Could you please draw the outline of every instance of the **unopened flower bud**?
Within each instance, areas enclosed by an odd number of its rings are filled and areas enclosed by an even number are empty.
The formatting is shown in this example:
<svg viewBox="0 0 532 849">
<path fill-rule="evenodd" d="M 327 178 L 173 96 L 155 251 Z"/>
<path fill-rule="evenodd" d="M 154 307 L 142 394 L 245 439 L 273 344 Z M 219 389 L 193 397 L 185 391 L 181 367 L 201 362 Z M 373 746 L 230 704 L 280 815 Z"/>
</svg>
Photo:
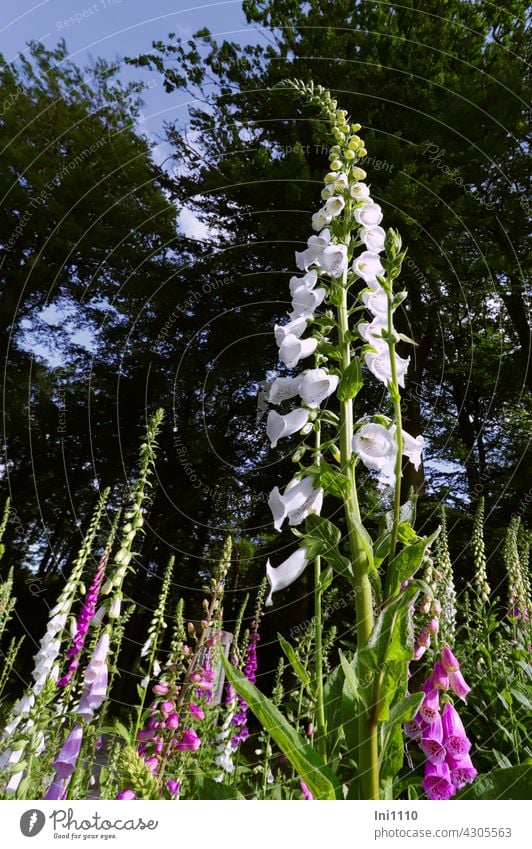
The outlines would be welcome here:
<svg viewBox="0 0 532 849">
<path fill-rule="evenodd" d="M 330 166 L 331 170 L 336 171 L 341 170 L 343 166 L 342 167 L 342 162 L 338 159 L 334 159 L 330 164 Z"/>
<path fill-rule="evenodd" d="M 358 181 L 364 180 L 367 176 L 367 174 L 362 168 L 356 167 L 351 172 L 354 179 Z"/>
</svg>

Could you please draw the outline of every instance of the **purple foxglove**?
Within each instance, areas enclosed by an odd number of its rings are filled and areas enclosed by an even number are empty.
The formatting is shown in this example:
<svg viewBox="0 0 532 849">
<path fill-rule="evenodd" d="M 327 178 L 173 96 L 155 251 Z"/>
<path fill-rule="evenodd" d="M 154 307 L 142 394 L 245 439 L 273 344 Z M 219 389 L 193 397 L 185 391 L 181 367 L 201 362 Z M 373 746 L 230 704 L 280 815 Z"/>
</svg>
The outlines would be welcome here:
<svg viewBox="0 0 532 849">
<path fill-rule="evenodd" d="M 365 466 L 369 469 L 380 472 L 386 467 L 390 460 L 394 464 L 397 451 L 397 446 L 389 430 L 382 425 L 378 424 L 369 423 L 363 425 L 356 433 L 353 438 L 352 443 L 353 450 L 361 459 Z"/>
<path fill-rule="evenodd" d="M 420 747 L 429 761 L 434 764 L 442 763 L 446 757 L 446 751 L 442 743 L 443 737 L 442 719 L 439 713 L 436 713 L 434 720 L 423 729 L 421 740 L 419 742 Z"/>
<path fill-rule="evenodd" d="M 303 780 L 301 780 L 300 783 L 301 791 L 303 795 L 304 800 L 313 800 L 313 796 L 311 792 Z"/>
<path fill-rule="evenodd" d="M 434 665 L 432 675 L 430 680 L 433 688 L 440 690 L 447 690 L 449 687 L 449 678 L 440 660 L 437 660 Z"/>
<path fill-rule="evenodd" d="M 473 782 L 478 773 L 473 764 L 469 755 L 467 753 L 459 759 L 454 758 L 451 754 L 447 754 L 447 762 L 450 769 L 450 779 L 453 785 L 458 789 L 462 788 L 465 784 Z"/>
<path fill-rule="evenodd" d="M 353 263 L 353 269 L 357 275 L 363 279 L 367 283 L 375 281 L 377 276 L 384 276 L 384 268 L 378 253 L 368 250 L 359 255 Z"/>
<path fill-rule="evenodd" d="M 304 409 L 297 409 L 283 416 L 275 411 L 271 411 L 268 416 L 266 428 L 267 435 L 270 440 L 272 449 L 276 447 L 279 439 L 289 436 L 301 430 L 307 424 L 309 416 L 309 411 Z"/>
<path fill-rule="evenodd" d="M 378 254 L 384 249 L 386 234 L 383 228 L 379 226 L 363 228 L 360 232 L 360 238 L 368 250 Z"/>
<path fill-rule="evenodd" d="M 354 211 L 354 217 L 357 223 L 364 227 L 364 228 L 376 226 L 380 224 L 383 216 L 381 208 L 378 204 L 370 201 Z"/>
<path fill-rule="evenodd" d="M 289 400 L 299 394 L 299 387 L 303 376 L 299 375 L 295 377 L 277 377 L 270 386 L 267 401 L 272 404 L 278 405 L 285 400 Z"/>
<path fill-rule="evenodd" d="M 75 769 L 79 755 L 83 736 L 83 730 L 80 725 L 76 725 L 69 734 L 53 765 L 55 772 L 55 776 L 44 797 L 47 800 L 61 800 L 65 795 L 71 776 Z"/>
<path fill-rule="evenodd" d="M 471 688 L 466 682 L 460 670 L 449 673 L 449 680 L 450 686 L 454 693 L 461 699 L 465 701 L 471 689 Z"/>
<path fill-rule="evenodd" d="M 265 605 L 270 607 L 273 603 L 272 596 L 274 592 L 277 592 L 293 584 L 304 571 L 308 564 L 305 547 L 300 547 L 295 552 L 276 568 L 272 567 L 268 559 L 266 566 L 266 572 L 270 585 L 270 592 L 266 600 Z"/>
<path fill-rule="evenodd" d="M 317 346 L 317 340 L 313 338 L 304 339 L 302 340 L 298 338 L 293 334 L 288 334 L 284 339 L 279 349 L 279 357 L 284 364 L 290 368 L 294 367 L 301 360 L 313 354 Z"/>
<path fill-rule="evenodd" d="M 320 231 L 328 225 L 330 224 L 333 216 L 328 212 L 326 207 L 322 208 L 312 215 L 312 228 L 317 231 Z"/>
<path fill-rule="evenodd" d="M 445 703 L 442 715 L 443 737 L 443 743 L 448 754 L 457 759 L 463 758 L 469 751 L 471 747 L 471 743 L 467 736 L 462 722 L 459 715 L 454 707 L 451 703 Z"/>
<path fill-rule="evenodd" d="M 453 796 L 455 792 L 455 788 L 452 784 L 448 765 L 444 762 L 438 764 L 434 764 L 429 761 L 425 766 L 425 776 L 422 783 L 423 788 L 430 800 L 447 800 Z"/>
<path fill-rule="evenodd" d="M 201 741 L 196 732 L 192 729 L 185 729 L 181 735 L 176 747 L 178 751 L 188 751 L 195 752 L 201 745 Z"/>
<path fill-rule="evenodd" d="M 443 646 L 441 653 L 441 660 L 444 668 L 447 673 L 455 672 L 459 670 L 460 666 L 459 662 L 453 653 L 448 646 Z"/>
<path fill-rule="evenodd" d="M 298 288 L 304 286 L 311 291 L 316 285 L 318 278 L 316 269 L 312 269 L 306 273 L 303 277 L 292 276 L 289 283 L 290 293 L 292 297 Z"/>
<path fill-rule="evenodd" d="M 298 338 L 305 332 L 307 325 L 307 320 L 305 316 L 301 316 L 290 321 L 284 325 L 274 325 L 274 333 L 277 345 L 280 346 L 288 334 L 292 334 Z M 304 290 L 311 294 L 312 294 L 311 290 Z"/>
<path fill-rule="evenodd" d="M 287 517 L 291 526 L 299 525 L 311 512 L 319 514 L 323 500 L 323 489 L 315 489 L 313 485 L 313 478 L 309 476 L 300 480 L 292 480 L 285 489 L 284 495 L 280 494 L 278 487 L 274 487 L 270 494 L 268 502 L 274 519 L 274 526 L 279 532 L 283 522 Z"/>
<path fill-rule="evenodd" d="M 172 797 L 175 798 L 179 795 L 180 787 L 180 782 L 176 780 L 170 779 L 167 782 L 167 787 Z"/>
<path fill-rule="evenodd" d="M 108 669 L 105 663 L 98 671 L 96 677 L 92 682 L 86 683 L 83 692 L 77 712 L 81 716 L 88 722 L 91 720 L 95 712 L 106 699 L 108 682 Z"/>
<path fill-rule="evenodd" d="M 300 379 L 298 391 L 303 402 L 309 407 L 314 408 L 318 407 L 321 403 L 335 391 L 339 382 L 339 377 L 335 375 L 330 375 L 322 368 L 317 368 L 306 372 Z"/>
<path fill-rule="evenodd" d="M 203 710 L 199 705 L 193 704 L 189 704 L 188 709 L 189 712 L 192 717 L 198 720 L 202 720 L 205 718 L 205 714 Z"/>
<path fill-rule="evenodd" d="M 319 263 L 321 270 L 334 278 L 340 277 L 346 269 L 348 264 L 347 249 L 346 245 L 335 244 L 326 247 L 321 254 L 319 258 Z"/>
<path fill-rule="evenodd" d="M 414 719 L 404 724 L 404 728 L 405 732 L 411 739 L 416 740 L 420 740 L 423 732 L 423 727 L 417 719 Z"/>
<path fill-rule="evenodd" d="M 132 789 L 128 788 L 117 794 L 116 799 L 119 800 L 135 800 L 138 798 Z"/>
<path fill-rule="evenodd" d="M 353 199 L 358 200 L 368 200 L 370 197 L 370 191 L 368 186 L 364 183 L 359 182 L 353 184 L 350 189 L 350 195 Z"/>
<path fill-rule="evenodd" d="M 422 686 L 425 693 L 424 700 L 419 710 L 419 715 L 424 722 L 431 724 L 437 721 L 439 717 L 439 691 L 432 687 L 431 679 Z"/>
</svg>

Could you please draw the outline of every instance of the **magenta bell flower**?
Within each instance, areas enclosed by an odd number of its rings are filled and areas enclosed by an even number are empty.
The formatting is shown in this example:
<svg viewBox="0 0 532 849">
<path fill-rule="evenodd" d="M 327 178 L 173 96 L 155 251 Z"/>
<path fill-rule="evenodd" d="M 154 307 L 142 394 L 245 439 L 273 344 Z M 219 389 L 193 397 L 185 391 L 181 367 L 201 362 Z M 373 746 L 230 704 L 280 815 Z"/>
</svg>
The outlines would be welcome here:
<svg viewBox="0 0 532 849">
<path fill-rule="evenodd" d="M 466 784 L 474 781 L 478 773 L 473 764 L 469 755 L 467 754 L 459 759 L 454 758 L 451 754 L 447 754 L 447 762 L 450 769 L 450 779 L 453 785 L 458 789 L 462 788 Z"/>
<path fill-rule="evenodd" d="M 427 794 L 428 798 L 432 800 L 447 800 L 455 794 L 455 788 L 451 780 L 449 766 L 444 762 L 435 764 L 428 761 L 425 766 L 425 776 L 422 783 L 423 788 Z"/>
<path fill-rule="evenodd" d="M 117 794 L 116 799 L 119 800 L 136 800 L 137 798 L 136 794 L 130 789 L 128 788 Z"/>
<path fill-rule="evenodd" d="M 454 707 L 451 703 L 446 703 L 443 709 L 442 719 L 443 733 L 443 743 L 448 754 L 457 759 L 463 758 L 469 751 L 471 747 L 471 743 L 467 736 L 462 722 L 459 715 Z"/>
<path fill-rule="evenodd" d="M 179 715 L 174 711 L 170 713 L 166 720 L 166 727 L 172 730 L 176 730 L 179 725 Z"/>
<path fill-rule="evenodd" d="M 424 728 L 420 742 L 420 747 L 429 761 L 434 764 L 442 763 L 445 759 L 446 755 L 445 749 L 442 743 L 443 739 L 443 734 L 442 721 L 438 712 L 433 722 Z"/>
<path fill-rule="evenodd" d="M 57 682 L 57 687 L 62 687 L 67 686 L 71 679 L 79 664 L 79 659 L 91 621 L 95 615 L 100 588 L 102 582 L 107 561 L 107 555 L 104 555 L 99 562 L 90 587 L 87 593 L 79 615 L 77 621 L 77 629 L 70 646 L 66 654 L 67 660 L 71 661 L 67 671 Z"/>
<path fill-rule="evenodd" d="M 44 797 L 47 800 L 58 800 L 63 799 L 69 784 L 72 773 L 74 772 L 79 755 L 83 736 L 83 730 L 80 725 L 76 725 L 69 734 L 53 765 L 56 773 L 55 777 Z"/>
<path fill-rule="evenodd" d="M 425 698 L 419 710 L 419 717 L 425 722 L 429 724 L 433 723 L 439 715 L 439 691 L 433 688 L 430 678 L 423 686 L 423 690 L 425 691 Z"/>
<path fill-rule="evenodd" d="M 167 787 L 172 797 L 175 798 L 179 795 L 180 787 L 180 782 L 176 780 L 170 779 L 167 782 Z"/>
<path fill-rule="evenodd" d="M 176 747 L 178 751 L 188 751 L 195 752 L 201 745 L 201 741 L 196 732 L 192 729 L 185 729 L 183 732 L 179 741 L 178 742 Z"/>
<path fill-rule="evenodd" d="M 448 646 L 444 646 L 441 652 L 441 661 L 443 666 L 445 670 L 448 674 L 459 670 L 460 666 L 459 662 L 453 653 Z"/>
<path fill-rule="evenodd" d="M 205 713 L 199 705 L 193 704 L 189 704 L 188 709 L 189 712 L 192 717 L 198 720 L 203 720 L 205 717 Z"/>
<path fill-rule="evenodd" d="M 465 680 L 461 672 L 458 670 L 449 673 L 449 680 L 450 686 L 454 693 L 461 699 L 465 701 L 471 689 Z"/>
<path fill-rule="evenodd" d="M 449 677 L 441 661 L 436 660 L 431 678 L 432 686 L 436 689 L 449 690 Z"/>
<path fill-rule="evenodd" d="M 303 780 L 301 780 L 300 783 L 301 789 L 303 796 L 304 800 L 313 800 L 313 796 L 311 792 Z"/>
<path fill-rule="evenodd" d="M 422 726 L 416 718 L 404 724 L 404 728 L 406 733 L 411 739 L 416 740 L 420 740 L 423 732 Z"/>
</svg>

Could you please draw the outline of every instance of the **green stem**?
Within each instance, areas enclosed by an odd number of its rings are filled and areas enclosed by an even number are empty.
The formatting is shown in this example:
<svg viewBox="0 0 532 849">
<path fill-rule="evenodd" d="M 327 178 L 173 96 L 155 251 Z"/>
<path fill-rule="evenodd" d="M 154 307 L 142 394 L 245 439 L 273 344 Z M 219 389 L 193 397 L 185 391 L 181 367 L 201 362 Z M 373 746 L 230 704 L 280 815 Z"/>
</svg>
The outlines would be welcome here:
<svg viewBox="0 0 532 849">
<path fill-rule="evenodd" d="M 396 429 L 397 453 L 395 467 L 395 487 L 393 516 L 392 535 L 389 559 L 391 561 L 394 557 L 397 544 L 401 501 L 401 484 L 403 449 L 402 423 L 401 400 L 398 383 L 395 353 L 395 342 L 390 340 L 388 344 L 390 357 L 391 371 L 391 382 L 389 389 L 393 404 Z M 392 297 L 391 292 L 388 292 L 388 333 L 393 335 L 393 320 Z"/>
<path fill-rule="evenodd" d="M 341 401 L 340 420 L 340 447 L 342 472 L 349 479 L 349 491 L 345 506 L 348 535 L 355 577 L 355 594 L 357 641 L 358 650 L 362 649 L 367 643 L 373 628 L 373 602 L 369 575 L 369 563 L 360 532 L 362 522 L 356 485 L 355 470 L 352 457 L 353 415 L 352 399 Z M 377 726 L 373 719 L 371 705 L 359 711 L 359 756 L 358 761 L 361 798 L 379 800 L 379 776 Z M 347 268 L 341 280 L 341 301 L 337 308 L 342 373 L 347 369 L 351 361 L 350 341 L 348 336 L 349 320 L 347 301 Z M 345 243 L 349 245 L 349 236 Z"/>
<path fill-rule="evenodd" d="M 322 620 L 321 560 L 321 556 L 317 556 L 314 561 L 314 617 L 315 639 L 315 664 L 316 696 L 317 734 L 318 749 L 322 757 L 326 758 L 327 744 L 326 736 L 327 732 L 325 719 L 324 696 L 323 667 Z M 320 466 L 320 456 L 321 432 L 319 422 L 316 429 L 315 453 L 314 457 L 316 466 Z"/>
</svg>

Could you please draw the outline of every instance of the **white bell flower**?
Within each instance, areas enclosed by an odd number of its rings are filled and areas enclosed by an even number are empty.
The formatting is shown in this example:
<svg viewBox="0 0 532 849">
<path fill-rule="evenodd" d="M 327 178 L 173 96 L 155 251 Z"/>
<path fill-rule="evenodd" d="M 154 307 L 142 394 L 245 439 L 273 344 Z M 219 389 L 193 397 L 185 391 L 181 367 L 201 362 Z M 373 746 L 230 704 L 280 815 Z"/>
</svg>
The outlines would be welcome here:
<svg viewBox="0 0 532 849">
<path fill-rule="evenodd" d="M 307 424 L 309 415 L 309 411 L 302 408 L 298 408 L 283 416 L 275 411 L 271 411 L 268 416 L 266 428 L 267 435 L 270 440 L 272 449 L 276 447 L 279 439 L 289 436 L 301 430 Z"/>
<path fill-rule="evenodd" d="M 361 253 L 353 262 L 353 269 L 357 275 L 363 279 L 367 283 L 376 281 L 376 277 L 384 275 L 384 268 L 378 253 L 368 250 Z"/>
<path fill-rule="evenodd" d="M 312 215 L 312 228 L 317 231 L 320 231 L 329 224 L 330 224 L 333 216 L 327 209 L 326 207 L 322 208 Z"/>
<path fill-rule="evenodd" d="M 304 286 L 310 290 L 315 287 L 318 278 L 316 269 L 312 269 L 306 273 L 303 277 L 292 276 L 289 283 L 290 293 L 293 296 L 296 290 L 302 286 Z"/>
<path fill-rule="evenodd" d="M 424 449 L 424 444 L 425 444 L 423 436 L 412 437 L 411 435 L 404 430 L 402 430 L 403 442 L 403 453 L 413 465 L 417 472 L 422 460 L 421 456 Z M 396 436 L 396 426 L 395 424 L 390 427 L 390 432 L 395 440 Z"/>
<path fill-rule="evenodd" d="M 390 355 L 389 347 L 379 350 L 378 348 L 376 353 L 369 352 L 365 354 L 365 361 L 368 368 L 375 377 L 387 386 L 392 379 Z M 409 367 L 410 357 L 405 359 L 395 353 L 395 362 L 398 385 L 404 388 L 404 382 L 406 373 Z"/>
<path fill-rule="evenodd" d="M 367 343 L 378 350 L 381 350 L 388 347 L 387 343 L 382 337 L 382 331 L 388 329 L 388 320 L 381 315 L 376 315 L 371 322 L 360 322 L 357 329 L 362 339 Z"/>
<path fill-rule="evenodd" d="M 371 291 L 362 293 L 362 300 L 367 309 L 376 317 L 380 317 L 382 319 L 387 318 L 388 310 L 388 298 L 382 287 L 378 286 Z"/>
<path fill-rule="evenodd" d="M 384 229 L 378 225 L 373 227 L 369 227 L 363 228 L 360 232 L 360 238 L 366 246 L 368 250 L 376 253 L 380 253 L 384 249 L 386 234 Z"/>
<path fill-rule="evenodd" d="M 325 229 L 317 236 L 311 236 L 307 242 L 308 247 L 304 252 L 295 252 L 296 266 L 302 270 L 307 271 L 311 265 L 315 263 L 321 255 L 324 249 L 329 245 L 331 236 L 329 229 Z"/>
<path fill-rule="evenodd" d="M 302 375 L 294 377 L 277 377 L 271 385 L 267 399 L 269 403 L 277 405 L 284 401 L 292 398 L 299 394 L 299 389 L 302 378 Z"/>
<path fill-rule="evenodd" d="M 318 407 L 321 403 L 335 391 L 339 382 L 339 377 L 335 375 L 330 375 L 322 368 L 317 368 L 308 371 L 301 377 L 298 389 L 300 396 L 305 404 L 309 407 L 314 408 Z"/>
<path fill-rule="evenodd" d="M 379 225 L 382 220 L 383 214 L 380 206 L 373 202 L 369 202 L 354 211 L 354 218 L 363 228 L 371 227 Z"/>
<path fill-rule="evenodd" d="M 326 247 L 322 252 L 319 258 L 319 264 L 321 269 L 332 277 L 340 277 L 347 267 L 348 260 L 347 257 L 347 249 L 346 245 L 340 244 L 334 244 Z"/>
<path fill-rule="evenodd" d="M 310 317 L 323 301 L 326 295 L 326 290 L 323 288 L 309 289 L 305 286 L 300 286 L 294 293 L 292 301 L 293 310 L 291 316 L 300 316 L 294 321 L 305 321 L 305 317 Z"/>
<path fill-rule="evenodd" d="M 284 364 L 289 368 L 294 367 L 301 360 L 311 355 L 315 352 L 317 345 L 317 340 L 313 338 L 301 339 L 292 334 L 288 334 L 284 339 L 279 349 L 279 357 Z"/>
<path fill-rule="evenodd" d="M 299 576 L 303 573 L 309 562 L 306 555 L 307 551 L 305 547 L 301 547 L 276 568 L 272 567 L 268 559 L 266 566 L 266 572 L 270 585 L 270 592 L 265 603 L 266 606 L 272 606 L 273 602 L 272 597 L 273 593 L 281 590 L 289 586 L 296 581 Z"/>
<path fill-rule="evenodd" d="M 270 494 L 268 501 L 274 520 L 275 530 L 280 531 L 284 521 L 287 517 L 290 526 L 295 526 L 301 523 L 310 513 L 320 514 L 323 501 L 323 488 L 315 489 L 313 483 L 313 478 L 309 476 L 299 480 L 293 479 L 286 487 L 282 496 L 278 487 L 274 487 Z"/>
<path fill-rule="evenodd" d="M 367 468 L 378 472 L 382 483 L 394 482 L 389 477 L 393 474 L 397 452 L 397 446 L 395 440 L 389 430 L 381 424 L 368 423 L 362 426 L 353 437 L 352 444 L 353 449 Z"/>
<path fill-rule="evenodd" d="M 350 189 L 350 195 L 353 199 L 358 200 L 366 200 L 370 198 L 370 192 L 369 187 L 365 184 L 361 182 L 357 182 L 352 185 Z"/>
<path fill-rule="evenodd" d="M 284 325 L 274 325 L 274 333 L 277 345 L 280 346 L 288 334 L 291 334 L 299 338 L 305 330 L 307 325 L 306 316 L 302 315 L 290 321 Z M 306 287 L 300 287 L 303 289 Z"/>
<path fill-rule="evenodd" d="M 333 218 L 337 217 L 341 213 L 345 206 L 345 202 L 342 196 L 333 196 L 326 202 L 325 207 L 325 213 Z"/>
</svg>

